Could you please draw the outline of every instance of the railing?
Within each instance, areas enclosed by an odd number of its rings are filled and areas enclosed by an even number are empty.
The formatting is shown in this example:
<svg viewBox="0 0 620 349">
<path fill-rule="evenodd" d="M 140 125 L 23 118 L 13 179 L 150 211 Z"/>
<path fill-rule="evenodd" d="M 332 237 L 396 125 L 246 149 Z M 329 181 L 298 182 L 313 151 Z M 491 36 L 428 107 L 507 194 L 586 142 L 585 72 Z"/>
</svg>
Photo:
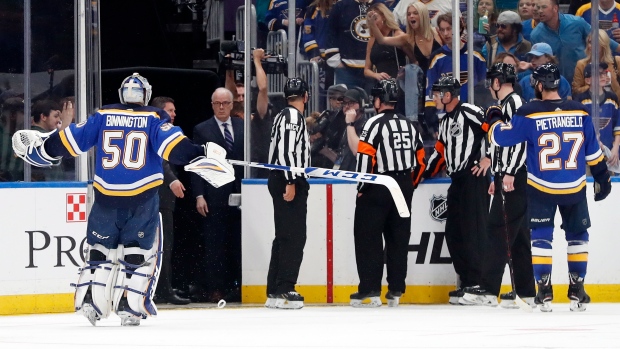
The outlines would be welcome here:
<svg viewBox="0 0 620 349">
<path fill-rule="evenodd" d="M 297 76 L 307 82 L 310 90 L 310 98 L 305 113 L 306 116 L 315 111 L 322 112 L 319 102 L 320 95 L 319 90 L 319 70 L 318 66 L 316 62 L 301 62 L 297 64 Z"/>
<path fill-rule="evenodd" d="M 213 44 L 219 43 L 224 40 L 224 1 L 218 0 L 207 0 L 205 4 L 203 26 L 206 34 L 206 42 L 208 47 Z"/>
<path fill-rule="evenodd" d="M 246 40 L 245 30 L 244 19 L 245 6 L 241 6 L 237 8 L 236 17 L 236 40 Z M 251 5 L 251 28 L 257 28 L 256 15 L 256 11 L 254 5 Z M 257 30 L 252 30 L 250 34 L 250 42 L 252 48 L 256 47 L 257 43 Z"/>
<path fill-rule="evenodd" d="M 277 55 L 287 56 L 287 33 L 283 30 L 279 30 L 275 32 L 269 32 L 267 38 L 267 43 L 266 47 L 267 51 Z M 284 84 L 287 78 L 283 75 L 268 74 L 268 89 L 270 96 L 273 95 L 281 96 L 283 92 Z"/>
</svg>

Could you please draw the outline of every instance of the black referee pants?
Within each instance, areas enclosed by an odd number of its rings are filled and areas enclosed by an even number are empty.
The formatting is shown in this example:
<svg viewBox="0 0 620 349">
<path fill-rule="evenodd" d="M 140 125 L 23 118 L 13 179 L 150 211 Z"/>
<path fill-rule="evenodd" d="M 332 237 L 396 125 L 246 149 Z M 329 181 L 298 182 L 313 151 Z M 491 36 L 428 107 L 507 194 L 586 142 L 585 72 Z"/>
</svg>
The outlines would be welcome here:
<svg viewBox="0 0 620 349">
<path fill-rule="evenodd" d="M 283 199 L 286 185 L 286 179 L 282 171 L 272 170 L 269 176 L 268 188 L 273 200 L 274 212 L 275 238 L 273 242 L 267 280 L 267 294 L 279 294 L 294 291 L 303 257 L 303 251 L 306 240 L 306 229 L 307 201 L 309 185 L 305 179 L 297 179 L 295 196 L 293 200 L 288 202 Z"/>
<path fill-rule="evenodd" d="M 485 240 L 490 198 L 488 194 L 488 187 L 490 183 L 489 176 L 475 176 L 466 168 L 467 173 L 452 177 L 452 183 L 448 189 L 447 202 L 447 217 L 445 230 L 447 246 L 451 256 L 454 268 L 460 279 L 462 288 L 481 284 L 482 255 L 485 251 Z"/>
<path fill-rule="evenodd" d="M 384 256 L 384 239 L 386 260 L 388 289 L 394 291 L 405 292 L 406 284 L 408 248 L 410 239 L 411 217 L 405 218 L 400 217 L 389 190 L 384 186 L 371 184 L 356 201 L 356 205 L 354 225 L 354 240 L 357 269 L 360 280 L 358 291 L 362 293 L 381 290 L 381 282 L 383 274 Z M 396 173 L 384 173 L 396 179 L 399 185 L 410 210 L 412 197 L 414 190 L 410 170 Z"/>
<path fill-rule="evenodd" d="M 500 191 L 503 184 L 501 176 L 495 176 L 495 194 L 491 206 L 488 223 L 487 232 L 488 246 L 485 252 L 482 287 L 495 295 L 499 294 L 503 275 L 508 261 L 507 248 L 507 233 L 512 256 L 516 291 L 520 297 L 534 297 L 536 293 L 532 263 L 529 223 L 527 211 L 527 171 L 520 171 L 515 175 L 514 186 L 514 191 L 504 193 L 505 197 L 505 207 L 502 207 L 502 197 Z"/>
</svg>

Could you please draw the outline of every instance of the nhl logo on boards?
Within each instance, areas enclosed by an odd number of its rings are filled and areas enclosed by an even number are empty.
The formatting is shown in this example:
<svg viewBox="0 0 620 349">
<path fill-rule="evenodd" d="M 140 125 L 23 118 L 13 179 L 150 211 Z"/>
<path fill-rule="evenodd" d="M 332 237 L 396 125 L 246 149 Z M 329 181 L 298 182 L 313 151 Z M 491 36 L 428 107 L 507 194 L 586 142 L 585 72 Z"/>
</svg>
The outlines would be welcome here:
<svg viewBox="0 0 620 349">
<path fill-rule="evenodd" d="M 430 208 L 429 213 L 431 218 L 436 221 L 441 222 L 445 222 L 447 218 L 447 198 L 442 195 L 439 196 L 433 195 L 430 201 Z"/>
<path fill-rule="evenodd" d="M 86 193 L 66 193 L 66 222 L 86 222 L 86 212 L 87 208 L 86 201 Z"/>
</svg>

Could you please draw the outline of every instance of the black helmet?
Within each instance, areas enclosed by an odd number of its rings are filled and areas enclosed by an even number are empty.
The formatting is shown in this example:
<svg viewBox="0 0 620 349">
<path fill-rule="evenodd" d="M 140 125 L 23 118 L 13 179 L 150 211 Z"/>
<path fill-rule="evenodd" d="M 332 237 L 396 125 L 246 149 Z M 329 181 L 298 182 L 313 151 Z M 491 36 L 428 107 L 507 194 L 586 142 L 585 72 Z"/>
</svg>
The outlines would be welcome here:
<svg viewBox="0 0 620 349">
<path fill-rule="evenodd" d="M 555 64 L 549 63 L 545 63 L 545 64 L 538 66 L 534 71 L 531 76 L 530 83 L 532 87 L 535 87 L 536 83 L 539 82 L 543 84 L 543 89 L 557 89 L 559 86 L 561 77 L 560 72 L 558 68 Z"/>
<path fill-rule="evenodd" d="M 485 87 L 488 88 L 490 87 L 494 78 L 499 78 L 500 84 L 507 83 L 516 83 L 516 73 L 515 68 L 512 64 L 502 63 L 494 63 L 487 72 L 486 75 Z"/>
<path fill-rule="evenodd" d="M 285 82 L 284 89 L 285 98 L 288 99 L 292 97 L 303 97 L 307 93 L 309 89 L 307 84 L 304 80 L 300 78 L 294 77 L 295 78 L 290 78 Z"/>
<path fill-rule="evenodd" d="M 398 99 L 398 87 L 396 81 L 393 79 L 385 79 L 387 80 L 382 80 L 377 83 L 371 90 L 371 94 L 373 98 L 379 98 L 382 103 L 396 103 Z"/>
<path fill-rule="evenodd" d="M 451 93 L 453 97 L 459 95 L 460 91 L 461 85 L 459 81 L 453 77 L 449 75 L 442 75 L 432 86 L 431 92 L 437 91 L 442 93 L 449 92 Z M 432 94 L 430 97 L 432 98 Z"/>
</svg>

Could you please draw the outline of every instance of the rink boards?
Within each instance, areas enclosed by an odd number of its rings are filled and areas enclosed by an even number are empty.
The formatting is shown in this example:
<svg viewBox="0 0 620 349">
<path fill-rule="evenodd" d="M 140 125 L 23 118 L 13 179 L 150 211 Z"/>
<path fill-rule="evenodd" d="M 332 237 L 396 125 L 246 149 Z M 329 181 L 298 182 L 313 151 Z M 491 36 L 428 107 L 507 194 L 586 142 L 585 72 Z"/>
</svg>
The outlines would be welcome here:
<svg viewBox="0 0 620 349">
<path fill-rule="evenodd" d="M 3 228 L 0 235 L 0 315 L 73 311 L 73 289 L 69 284 L 77 280 L 78 267 L 82 265 L 86 225 L 86 216 L 89 202 L 86 183 L 0 183 L 0 207 L 3 219 Z M 308 200 L 307 241 L 300 273 L 298 290 L 312 303 L 347 303 L 349 294 L 355 291 L 358 282 L 353 243 L 353 216 L 355 205 L 355 185 L 345 182 L 313 179 Z M 407 284 L 407 292 L 401 301 L 413 303 L 447 303 L 447 292 L 454 288 L 455 276 L 444 239 L 445 197 L 449 182 L 445 180 L 430 180 L 420 185 L 414 195 Z M 243 275 L 242 297 L 244 303 L 262 303 L 265 299 L 265 284 L 272 240 L 274 236 L 272 203 L 264 180 L 245 180 L 243 187 L 242 271 Z M 593 226 L 590 230 L 590 250 L 588 274 L 586 280 L 588 292 L 596 302 L 620 302 L 620 257 L 616 251 L 620 243 L 620 237 L 617 232 L 617 209 L 620 205 L 619 182 L 615 182 L 610 198 L 595 204 L 592 199 L 592 183 L 588 183 L 588 196 Z M 554 248 L 554 267 L 553 280 L 557 301 L 563 301 L 567 286 L 566 245 L 562 231 L 556 229 Z M 506 274 L 503 285 L 510 285 Z M 555 224 L 559 228 L 558 214 Z"/>
</svg>

